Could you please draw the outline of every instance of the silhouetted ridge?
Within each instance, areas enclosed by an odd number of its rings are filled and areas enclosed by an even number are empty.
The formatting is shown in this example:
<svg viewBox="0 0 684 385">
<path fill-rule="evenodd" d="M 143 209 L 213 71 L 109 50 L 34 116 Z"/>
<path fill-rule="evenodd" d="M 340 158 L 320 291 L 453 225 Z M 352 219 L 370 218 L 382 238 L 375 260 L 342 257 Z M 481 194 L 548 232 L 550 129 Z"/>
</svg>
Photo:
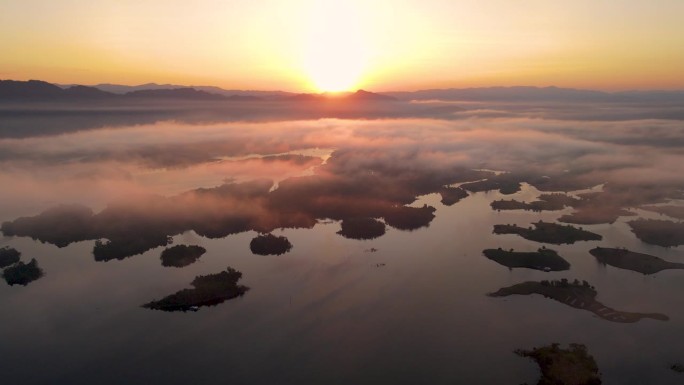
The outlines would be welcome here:
<svg viewBox="0 0 684 385">
<path fill-rule="evenodd" d="M 326 92 L 317 94 L 315 93 L 303 93 L 294 95 L 287 98 L 285 100 L 296 101 L 393 101 L 397 100 L 395 97 L 371 92 L 363 90 L 359 90 L 352 93 L 330 93 Z"/>
<path fill-rule="evenodd" d="M 445 100 L 494 101 L 555 101 L 578 102 L 621 102 L 644 101 L 663 101 L 684 100 L 684 91 L 642 91 L 612 92 L 566 88 L 561 88 L 553 86 L 545 87 L 514 86 L 512 87 L 498 87 L 435 89 L 401 92 L 391 92 L 385 93 L 402 100 Z"/>
<path fill-rule="evenodd" d="M 347 99 L 354 100 L 364 100 L 385 101 L 393 101 L 398 100 L 394 97 L 391 96 L 370 92 L 361 89 L 347 96 Z"/>
<path fill-rule="evenodd" d="M 63 90 L 62 94 L 70 97 L 79 98 L 90 98 L 94 99 L 99 98 L 99 99 L 116 97 L 114 94 L 107 92 L 101 90 L 94 87 L 85 86 L 79 85 L 75 85 Z"/>
<path fill-rule="evenodd" d="M 229 90 L 214 86 L 199 86 L 195 85 L 187 86 L 168 84 L 148 83 L 134 86 L 111 84 L 99 84 L 92 86 L 107 92 L 123 95 L 130 92 L 144 90 L 176 89 L 181 88 L 190 88 L 214 94 L 222 95 L 232 99 L 233 96 L 240 97 L 245 97 L 263 99 L 275 99 L 293 95 L 293 93 L 281 91 L 238 90 L 231 89 Z"/>
<path fill-rule="evenodd" d="M 127 93 L 123 96 L 129 98 L 164 98 L 183 99 L 206 100 L 224 100 L 226 97 L 219 95 L 197 90 L 193 88 L 178 88 L 176 89 L 141 90 Z"/>
<path fill-rule="evenodd" d="M 57 86 L 43 81 L 34 80 L 24 81 L 2 80 L 0 83 L 0 99 L 18 99 L 23 100 L 46 99 L 51 99 L 56 98 L 63 94 L 64 90 Z"/>
<path fill-rule="evenodd" d="M 19 81 L 5 80 L 0 82 L 0 100 L 33 101 L 50 101 L 95 100 L 156 99 L 193 100 L 254 100 L 258 98 L 245 95 L 234 95 L 229 97 L 191 88 L 160 89 L 135 91 L 120 95 L 93 87 L 80 85 L 74 85 L 64 88 L 47 82 L 34 80 L 26 81 Z"/>
</svg>

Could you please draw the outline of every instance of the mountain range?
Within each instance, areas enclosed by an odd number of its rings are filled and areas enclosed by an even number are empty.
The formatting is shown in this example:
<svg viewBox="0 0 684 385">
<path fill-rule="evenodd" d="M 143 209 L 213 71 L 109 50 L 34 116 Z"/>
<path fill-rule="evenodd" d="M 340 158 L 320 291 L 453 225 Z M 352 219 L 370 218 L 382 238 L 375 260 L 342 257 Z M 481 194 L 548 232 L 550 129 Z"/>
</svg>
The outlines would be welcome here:
<svg viewBox="0 0 684 385">
<path fill-rule="evenodd" d="M 294 93 L 278 91 L 227 90 L 212 86 L 186 86 L 152 83 L 135 86 L 108 84 L 100 84 L 92 86 L 76 85 L 59 85 L 37 80 L 22 81 L 0 80 L 0 101 L 74 101 L 97 100 L 182 100 L 209 101 L 282 101 L 305 102 L 340 101 L 374 102 L 403 100 L 478 101 L 499 101 L 522 102 L 530 101 L 587 102 L 684 102 L 684 91 L 634 91 L 612 92 L 552 87 L 503 87 L 434 89 L 414 91 L 375 93 L 363 90 L 344 93 Z"/>
<path fill-rule="evenodd" d="M 187 87 L 168 85 L 159 85 L 153 84 L 137 86 L 104 85 L 96 86 L 70 85 L 57 85 L 42 81 L 34 80 L 24 81 L 0 80 L 0 100 L 11 101 L 74 101 L 97 100 L 181 100 L 204 101 L 260 101 L 267 100 L 290 101 L 395 101 L 394 97 L 361 90 L 345 93 L 297 94 L 278 91 L 233 91 L 225 90 L 215 87 Z"/>
</svg>

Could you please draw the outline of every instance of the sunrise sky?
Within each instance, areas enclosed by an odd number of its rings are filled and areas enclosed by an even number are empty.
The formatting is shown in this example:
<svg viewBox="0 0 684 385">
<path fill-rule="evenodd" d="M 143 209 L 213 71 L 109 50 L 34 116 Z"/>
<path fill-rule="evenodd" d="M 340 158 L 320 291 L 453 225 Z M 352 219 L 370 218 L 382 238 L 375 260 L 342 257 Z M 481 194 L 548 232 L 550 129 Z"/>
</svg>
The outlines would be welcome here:
<svg viewBox="0 0 684 385">
<path fill-rule="evenodd" d="M 0 79 L 38 79 L 59 83 L 95 84 L 100 83 L 137 84 L 150 82 L 192 85 L 214 85 L 232 89 L 308 91 L 332 91 L 361 88 L 380 91 L 503 85 L 558 86 L 612 90 L 635 89 L 684 89 L 684 0 L 585 0 L 565 1 L 543 0 L 281 0 L 59 0 L 4 0 L 0 6 Z"/>
</svg>

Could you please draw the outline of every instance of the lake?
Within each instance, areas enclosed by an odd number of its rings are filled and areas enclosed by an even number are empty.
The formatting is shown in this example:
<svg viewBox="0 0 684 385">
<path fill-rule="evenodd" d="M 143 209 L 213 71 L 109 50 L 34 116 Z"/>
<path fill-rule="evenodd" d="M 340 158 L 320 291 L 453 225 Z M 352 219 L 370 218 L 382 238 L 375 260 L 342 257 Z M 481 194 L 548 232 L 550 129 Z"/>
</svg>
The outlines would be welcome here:
<svg viewBox="0 0 684 385">
<path fill-rule="evenodd" d="M 285 103 L 236 105 L 224 102 L 215 105 L 106 107 L 102 106 L 2 106 L 0 113 L 0 221 L 4 222 L 0 246 L 18 250 L 24 263 L 34 258 L 45 275 L 25 285 L 0 284 L 0 369 L 5 383 L 133 384 L 222 382 L 241 384 L 507 384 L 536 383 L 540 373 L 535 363 L 512 352 L 554 343 L 584 343 L 597 362 L 605 384 L 681 384 L 682 376 L 668 367 L 684 360 L 683 270 L 665 270 L 649 276 L 599 263 L 588 251 L 598 246 L 624 248 L 684 264 L 684 245 L 665 247 L 645 242 L 633 232 L 630 222 L 640 218 L 680 223 L 681 219 L 643 209 L 647 205 L 684 206 L 684 129 L 681 106 L 494 103 L 410 103 L 377 107 L 290 107 Z M 663 314 L 668 320 L 644 319 L 631 323 L 612 322 L 540 295 L 493 297 L 486 295 L 519 282 L 564 279 L 586 280 L 596 288 L 598 302 L 618 311 Z M 243 274 L 239 283 L 250 288 L 243 295 L 191 311 L 158 311 L 141 306 L 190 287 L 194 277 L 222 272 L 230 266 Z M 526 228 L 539 221 L 552 222 L 581 209 L 591 220 L 562 222 L 600 235 L 602 239 L 560 245 L 527 240 L 516 234 L 493 234 L 496 224 L 516 224 Z M 524 268 L 510 269 L 484 257 L 483 250 L 493 248 L 535 251 L 543 246 L 554 250 L 570 263 L 570 270 L 549 272 Z M 500 199 L 531 202 L 550 192 L 567 194 L 585 203 L 552 211 L 493 210 L 490 203 Z M 162 266 L 161 251 L 174 245 L 199 245 L 207 251 L 195 262 L 181 268 Z M 252 252 L 250 242 L 262 233 L 286 238 L 293 247 L 280 255 Z M 632 213 L 604 220 L 608 209 L 622 209 Z M 457 190 L 464 198 L 444 199 Z M 346 220 L 351 233 L 339 234 Z"/>
</svg>

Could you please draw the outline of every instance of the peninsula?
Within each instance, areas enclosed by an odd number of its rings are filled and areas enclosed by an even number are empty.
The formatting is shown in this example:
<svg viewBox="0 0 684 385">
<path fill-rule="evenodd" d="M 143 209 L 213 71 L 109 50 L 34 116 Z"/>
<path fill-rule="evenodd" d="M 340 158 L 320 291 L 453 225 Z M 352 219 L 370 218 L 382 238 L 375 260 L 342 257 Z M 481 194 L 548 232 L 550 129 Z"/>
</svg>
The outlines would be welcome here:
<svg viewBox="0 0 684 385">
<path fill-rule="evenodd" d="M 561 271 L 570 269 L 570 264 L 555 251 L 550 249 L 541 248 L 534 252 L 516 252 L 512 250 L 508 251 L 499 248 L 497 249 L 487 249 L 482 252 L 487 258 L 509 268 L 526 268 L 544 271 Z"/>
<path fill-rule="evenodd" d="M 566 278 L 559 281 L 543 281 L 539 282 L 531 281 L 520 283 L 509 287 L 501 288 L 496 292 L 487 294 L 492 297 L 505 297 L 513 295 L 529 295 L 538 294 L 577 309 L 585 310 L 593 313 L 600 318 L 608 321 L 622 323 L 634 323 L 639 321 L 644 318 L 649 318 L 662 321 L 666 321 L 670 319 L 665 315 L 656 313 L 638 313 L 626 312 L 615 310 L 604 305 L 596 300 L 597 292 L 587 281 L 580 282 L 576 280 L 570 283 Z"/>
<path fill-rule="evenodd" d="M 496 234 L 516 234 L 526 239 L 542 243 L 559 244 L 572 244 L 578 241 L 586 241 L 601 240 L 602 236 L 592 232 L 586 231 L 581 228 L 576 228 L 570 225 L 563 225 L 547 222 L 540 221 L 533 224 L 534 228 L 530 227 L 526 228 L 508 224 L 504 225 L 495 225 L 493 232 Z"/>
<path fill-rule="evenodd" d="M 633 252 L 626 249 L 597 247 L 589 251 L 599 262 L 619 268 L 635 271 L 645 275 L 654 274 L 663 270 L 670 269 L 684 269 L 684 263 L 679 263 L 669 262 L 655 256 L 646 254 Z"/>
</svg>

